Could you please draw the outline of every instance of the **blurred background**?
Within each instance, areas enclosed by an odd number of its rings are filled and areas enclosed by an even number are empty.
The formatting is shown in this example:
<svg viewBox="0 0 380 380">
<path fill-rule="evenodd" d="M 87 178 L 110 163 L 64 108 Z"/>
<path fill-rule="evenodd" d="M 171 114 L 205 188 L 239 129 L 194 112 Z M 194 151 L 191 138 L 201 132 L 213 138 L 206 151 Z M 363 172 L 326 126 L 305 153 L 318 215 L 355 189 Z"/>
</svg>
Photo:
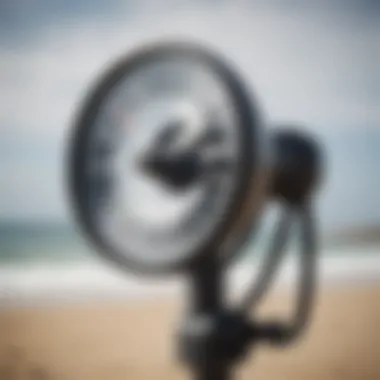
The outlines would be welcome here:
<svg viewBox="0 0 380 380">
<path fill-rule="evenodd" d="M 292 0 L 106 0 L 1 0 L 0 8 L 0 309 L 16 298 L 23 302 L 55 291 L 71 296 L 79 291 L 98 293 L 107 288 L 116 290 L 112 276 L 89 268 L 107 266 L 98 259 L 75 229 L 68 205 L 65 178 L 67 141 L 75 115 L 89 88 L 116 57 L 143 43 L 165 39 L 182 39 L 205 43 L 229 58 L 240 72 L 260 104 L 269 130 L 284 124 L 294 123 L 312 132 L 322 141 L 326 154 L 326 176 L 318 198 L 318 216 L 320 224 L 322 254 L 326 268 L 345 268 L 347 276 L 379 279 L 380 239 L 380 177 L 378 168 L 380 160 L 380 91 L 379 87 L 380 39 L 380 3 L 376 0 L 319 0 L 312 2 Z M 246 247 L 246 257 L 253 257 L 268 240 L 273 219 L 269 215 L 260 235 L 258 248 Z M 355 378 L 370 379 L 374 372 L 364 376 L 360 370 Z M 334 373 L 331 378 L 345 378 Z M 330 378 L 321 374 L 320 379 Z"/>
</svg>

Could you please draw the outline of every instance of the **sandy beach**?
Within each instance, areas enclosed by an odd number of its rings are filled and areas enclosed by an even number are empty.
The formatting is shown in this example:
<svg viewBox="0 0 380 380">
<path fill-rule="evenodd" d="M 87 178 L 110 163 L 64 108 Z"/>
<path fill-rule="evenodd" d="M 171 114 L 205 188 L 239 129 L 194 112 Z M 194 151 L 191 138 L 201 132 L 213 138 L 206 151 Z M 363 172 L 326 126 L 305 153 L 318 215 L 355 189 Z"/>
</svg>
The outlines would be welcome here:
<svg viewBox="0 0 380 380">
<path fill-rule="evenodd" d="M 0 309 L 0 380 L 114 380 L 183 379 L 190 378 L 187 372 L 175 363 L 173 332 L 181 317 L 183 306 L 172 297 L 164 296 L 158 298 L 64 304 L 59 306 L 33 307 L 27 306 Z M 285 349 L 273 348 L 262 345 L 253 350 L 247 363 L 236 375 L 236 379 L 298 380 L 374 380 L 380 378 L 380 285 L 366 285 L 357 286 L 349 285 L 323 289 L 319 294 L 313 320 L 307 333 L 295 346 Z M 276 312 L 287 314 L 291 305 L 289 294 L 277 293 L 269 297 L 260 310 L 260 314 L 267 315 Z"/>
</svg>

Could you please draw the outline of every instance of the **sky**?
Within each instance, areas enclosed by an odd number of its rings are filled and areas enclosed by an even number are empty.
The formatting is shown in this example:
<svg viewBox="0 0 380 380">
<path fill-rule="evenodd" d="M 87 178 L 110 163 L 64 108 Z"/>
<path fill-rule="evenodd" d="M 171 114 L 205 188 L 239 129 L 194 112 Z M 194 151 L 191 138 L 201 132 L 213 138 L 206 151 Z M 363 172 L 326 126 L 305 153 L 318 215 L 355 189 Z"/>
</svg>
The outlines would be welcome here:
<svg viewBox="0 0 380 380">
<path fill-rule="evenodd" d="M 326 181 L 321 190 L 319 207 L 323 223 L 329 227 L 380 224 L 380 201 L 377 196 L 380 185 L 380 106 L 380 75 L 378 71 L 380 64 L 380 1 L 322 0 L 318 1 L 254 0 L 134 0 L 76 0 L 2 0 L 0 7 L 0 219 L 43 220 L 67 220 L 70 214 L 65 190 L 64 167 L 68 135 L 80 103 L 99 74 L 118 57 L 139 44 L 164 39 L 185 39 L 204 43 L 223 54 L 239 70 L 262 110 L 269 130 L 284 123 L 301 125 L 319 137 L 326 152 Z"/>
</svg>

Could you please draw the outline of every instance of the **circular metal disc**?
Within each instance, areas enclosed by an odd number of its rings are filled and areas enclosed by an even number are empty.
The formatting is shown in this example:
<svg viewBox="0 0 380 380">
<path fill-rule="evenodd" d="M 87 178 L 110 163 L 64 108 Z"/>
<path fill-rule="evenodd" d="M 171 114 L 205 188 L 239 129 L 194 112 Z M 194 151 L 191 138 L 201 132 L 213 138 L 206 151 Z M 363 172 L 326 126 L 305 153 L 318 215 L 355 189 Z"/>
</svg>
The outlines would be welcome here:
<svg viewBox="0 0 380 380">
<path fill-rule="evenodd" d="M 70 160 L 70 190 L 76 214 L 87 235 L 102 255 L 124 266 L 141 271 L 159 272 L 182 269 L 209 253 L 215 253 L 226 241 L 247 204 L 258 158 L 257 116 L 246 93 L 236 74 L 214 53 L 195 45 L 170 43 L 145 48 L 120 60 L 102 78 L 90 94 L 75 125 Z M 202 177 L 180 190 L 175 190 L 142 169 L 141 163 L 153 146 L 159 146 L 163 153 L 184 149 L 198 143 L 197 154 L 203 166 Z"/>
</svg>

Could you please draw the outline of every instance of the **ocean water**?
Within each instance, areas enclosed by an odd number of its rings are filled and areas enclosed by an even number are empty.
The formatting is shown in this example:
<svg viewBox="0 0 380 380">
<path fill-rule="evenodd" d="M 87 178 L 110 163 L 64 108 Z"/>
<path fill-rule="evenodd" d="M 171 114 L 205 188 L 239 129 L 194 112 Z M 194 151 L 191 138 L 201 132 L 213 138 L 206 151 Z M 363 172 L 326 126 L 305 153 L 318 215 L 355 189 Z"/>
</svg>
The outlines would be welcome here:
<svg viewBox="0 0 380 380">
<path fill-rule="evenodd" d="M 101 259 L 72 225 L 46 224 L 8 224 L 0 224 L 0 307 L 14 304 L 57 303 L 92 299 L 97 300 L 102 298 L 149 297 L 180 292 L 184 285 L 183 280 L 178 278 L 151 279 L 146 277 L 142 278 L 123 272 Z M 356 284 L 360 282 L 380 281 L 380 245 L 352 246 L 348 245 L 332 246 L 322 244 L 319 266 L 320 282 L 325 286 L 331 284 Z M 258 273 L 262 257 L 270 240 L 269 233 L 258 233 L 241 253 L 242 259 L 232 268 L 233 272 L 230 277 L 232 293 L 238 296 Z M 288 247 L 288 257 L 283 264 L 276 281 L 281 285 L 292 284 L 297 277 L 298 267 L 294 261 L 295 235 Z"/>
<path fill-rule="evenodd" d="M 59 265 L 97 261 L 98 257 L 91 245 L 77 231 L 74 225 L 69 223 L 65 224 L 51 223 L 42 224 L 32 223 L 0 223 L 0 266 L 23 266 L 38 265 L 43 263 Z M 320 241 L 320 253 L 325 256 L 341 257 L 371 255 L 375 255 L 380 256 L 380 245 L 368 245 L 354 246 L 346 244 L 341 244 L 337 247 Z M 258 231 L 243 250 L 242 255 L 248 259 L 262 256 L 267 250 L 270 240 L 270 232 L 266 231 Z M 296 235 L 293 234 L 288 245 L 288 251 L 293 252 L 297 246 Z"/>
<path fill-rule="evenodd" d="M 4 223 L 0 225 L 0 265 L 31 265 L 41 263 L 65 263 L 79 261 L 84 261 L 93 259 L 93 254 L 87 242 L 79 235 L 74 226 L 68 224 L 48 223 L 44 224 L 28 223 Z"/>
</svg>

